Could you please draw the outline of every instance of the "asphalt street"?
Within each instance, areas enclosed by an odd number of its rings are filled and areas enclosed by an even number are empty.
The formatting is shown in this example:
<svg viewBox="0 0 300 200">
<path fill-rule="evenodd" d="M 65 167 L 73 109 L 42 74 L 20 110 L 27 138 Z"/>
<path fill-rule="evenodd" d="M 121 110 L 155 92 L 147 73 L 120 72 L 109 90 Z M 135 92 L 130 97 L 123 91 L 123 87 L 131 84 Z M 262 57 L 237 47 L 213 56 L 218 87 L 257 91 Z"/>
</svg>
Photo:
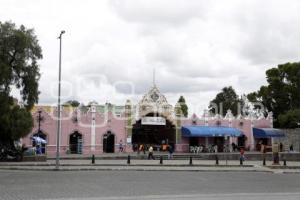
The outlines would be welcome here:
<svg viewBox="0 0 300 200">
<path fill-rule="evenodd" d="M 87 199 L 91 200 L 96 199 L 108 199 L 112 200 L 133 199 L 214 199 L 242 199 L 247 200 L 258 199 L 271 200 L 284 199 L 300 199 L 300 174 L 279 174 L 256 172 L 181 172 L 155 171 L 14 171 L 4 170 L 0 172 L 0 199 L 10 200 L 11 199 L 76 199 Z"/>
</svg>

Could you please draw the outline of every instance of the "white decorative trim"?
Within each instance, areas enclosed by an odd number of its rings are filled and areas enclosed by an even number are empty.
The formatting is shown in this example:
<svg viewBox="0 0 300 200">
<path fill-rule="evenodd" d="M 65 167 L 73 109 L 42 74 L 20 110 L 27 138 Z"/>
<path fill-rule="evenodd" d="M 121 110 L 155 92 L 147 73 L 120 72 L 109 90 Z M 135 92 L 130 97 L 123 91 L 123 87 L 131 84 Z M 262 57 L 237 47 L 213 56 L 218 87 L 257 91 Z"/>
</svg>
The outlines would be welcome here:
<svg viewBox="0 0 300 200">
<path fill-rule="evenodd" d="M 168 120 L 173 121 L 174 117 L 174 113 L 173 106 L 168 103 L 166 98 L 159 90 L 155 84 L 143 97 L 141 101 L 138 103 L 138 107 L 137 120 L 140 119 L 150 113 L 157 113 L 167 118 Z"/>
</svg>

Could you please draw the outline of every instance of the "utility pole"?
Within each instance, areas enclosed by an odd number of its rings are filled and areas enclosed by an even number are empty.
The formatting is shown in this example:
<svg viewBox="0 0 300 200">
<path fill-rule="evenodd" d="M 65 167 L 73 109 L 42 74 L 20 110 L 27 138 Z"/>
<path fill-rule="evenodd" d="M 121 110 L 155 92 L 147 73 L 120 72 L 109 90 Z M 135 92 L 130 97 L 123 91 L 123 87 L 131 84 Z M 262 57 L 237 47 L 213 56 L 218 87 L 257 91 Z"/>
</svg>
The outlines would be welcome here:
<svg viewBox="0 0 300 200">
<path fill-rule="evenodd" d="M 56 170 L 59 170 L 59 158 L 60 144 L 61 126 L 61 107 L 60 103 L 61 89 L 61 58 L 62 40 L 62 36 L 65 32 L 63 29 L 60 34 L 58 38 L 60 40 L 59 57 L 59 73 L 58 90 L 58 107 L 57 112 L 58 116 L 57 121 L 58 119 L 57 126 L 57 133 L 56 150 Z"/>
</svg>

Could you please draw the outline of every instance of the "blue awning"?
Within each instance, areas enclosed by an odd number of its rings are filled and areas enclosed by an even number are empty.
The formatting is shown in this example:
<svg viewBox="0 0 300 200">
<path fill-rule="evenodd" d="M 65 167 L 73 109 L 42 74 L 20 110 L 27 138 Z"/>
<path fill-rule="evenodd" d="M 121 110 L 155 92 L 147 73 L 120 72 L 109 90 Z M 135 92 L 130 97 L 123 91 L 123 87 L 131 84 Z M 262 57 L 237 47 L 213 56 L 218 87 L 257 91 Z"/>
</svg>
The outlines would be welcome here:
<svg viewBox="0 0 300 200">
<path fill-rule="evenodd" d="M 285 137 L 284 133 L 278 129 L 268 128 L 253 128 L 253 132 L 254 138 L 263 138 L 280 137 Z"/>
<path fill-rule="evenodd" d="M 184 126 L 181 128 L 182 136 L 187 137 L 223 137 L 225 136 L 238 137 L 243 135 L 242 131 L 236 128 L 227 127 L 219 126 Z"/>
</svg>

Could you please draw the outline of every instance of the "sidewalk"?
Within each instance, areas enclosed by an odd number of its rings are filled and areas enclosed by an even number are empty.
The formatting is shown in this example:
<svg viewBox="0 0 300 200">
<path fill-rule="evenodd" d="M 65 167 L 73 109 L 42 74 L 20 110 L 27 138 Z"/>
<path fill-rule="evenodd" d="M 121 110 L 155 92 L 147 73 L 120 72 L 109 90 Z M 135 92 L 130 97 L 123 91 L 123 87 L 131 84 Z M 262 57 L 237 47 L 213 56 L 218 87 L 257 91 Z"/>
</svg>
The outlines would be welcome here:
<svg viewBox="0 0 300 200">
<path fill-rule="evenodd" d="M 217 166 L 214 160 L 193 160 L 192 166 L 189 164 L 189 160 L 163 160 L 163 164 L 160 164 L 160 160 L 138 160 L 132 159 L 128 165 L 126 159 L 108 160 L 96 159 L 94 164 L 91 163 L 91 160 L 76 160 L 74 159 L 68 160 L 60 159 L 60 165 L 59 169 L 63 171 L 96 170 L 110 170 L 153 171 L 207 171 L 246 172 L 260 172 L 283 173 L 300 173 L 300 162 L 287 162 L 287 166 L 283 166 L 282 161 L 279 166 L 274 166 L 271 161 L 267 161 L 265 167 L 261 161 L 245 161 L 241 166 L 239 161 L 234 160 L 230 160 L 226 162 L 225 160 L 220 160 Z M 49 160 L 45 162 L 0 162 L 0 170 L 46 170 L 48 171 L 55 170 L 55 160 Z"/>
</svg>

